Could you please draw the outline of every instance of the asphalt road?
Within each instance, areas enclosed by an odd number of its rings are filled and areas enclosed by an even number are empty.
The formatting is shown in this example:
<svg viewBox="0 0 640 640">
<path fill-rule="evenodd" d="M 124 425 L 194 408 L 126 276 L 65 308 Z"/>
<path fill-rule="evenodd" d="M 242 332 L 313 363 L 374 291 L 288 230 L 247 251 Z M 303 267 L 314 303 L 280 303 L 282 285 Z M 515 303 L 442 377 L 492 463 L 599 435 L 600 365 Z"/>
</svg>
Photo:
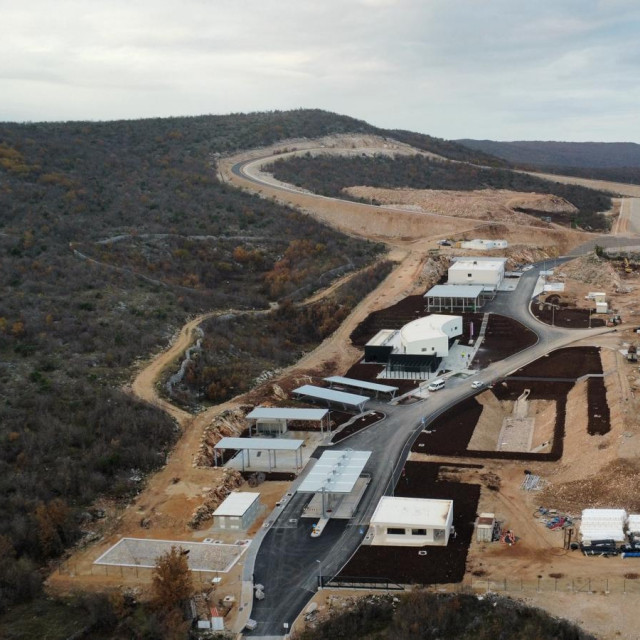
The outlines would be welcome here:
<svg viewBox="0 0 640 640">
<path fill-rule="evenodd" d="M 451 378 L 444 389 L 415 404 L 395 406 L 370 402 L 367 407 L 384 411 L 386 419 L 356 434 L 334 448 L 372 451 L 371 456 L 364 470 L 371 475 L 371 481 L 351 521 L 331 522 L 319 538 L 310 538 L 311 521 L 300 519 L 301 510 L 311 496 L 295 495 L 265 537 L 257 553 L 253 574 L 254 582 L 265 586 L 265 600 L 254 602 L 251 617 L 259 624 L 251 635 L 279 637 L 285 633 L 284 623 L 291 625 L 316 588 L 318 573 L 335 576 L 356 551 L 366 533 L 370 518 L 381 496 L 391 493 L 414 441 L 424 427 L 421 422 L 424 417 L 427 424 L 444 411 L 474 393 L 468 381 Z M 539 339 L 535 345 L 502 361 L 494 363 L 474 377 L 487 383 L 503 377 L 554 349 L 559 348 L 584 337 L 610 331 L 603 328 L 580 330 L 551 327 L 536 320 L 528 311 L 531 298 L 543 262 L 525 274 L 514 292 L 498 294 L 486 310 L 513 317 L 536 332 Z M 395 479 L 391 483 L 392 468 Z"/>
</svg>

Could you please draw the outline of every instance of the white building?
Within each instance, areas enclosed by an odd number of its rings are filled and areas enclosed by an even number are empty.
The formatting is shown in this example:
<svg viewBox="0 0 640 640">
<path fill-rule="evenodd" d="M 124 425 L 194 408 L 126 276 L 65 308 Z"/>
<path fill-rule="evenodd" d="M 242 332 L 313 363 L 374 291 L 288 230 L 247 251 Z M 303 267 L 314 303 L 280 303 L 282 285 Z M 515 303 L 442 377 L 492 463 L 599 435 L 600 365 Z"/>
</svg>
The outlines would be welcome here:
<svg viewBox="0 0 640 640">
<path fill-rule="evenodd" d="M 463 324 L 461 316 L 441 315 L 432 314 L 426 317 L 417 319 L 403 326 L 398 333 L 400 342 L 398 353 L 412 355 L 428 355 L 442 358 L 448 355 L 450 340 L 462 334 Z"/>
<path fill-rule="evenodd" d="M 506 259 L 502 258 L 488 258 L 474 257 L 468 258 L 457 258 L 449 268 L 448 273 L 448 284 L 453 285 L 481 285 L 486 288 L 495 290 L 499 287 L 503 280 L 505 275 L 505 267 Z"/>
<path fill-rule="evenodd" d="M 453 509 L 453 500 L 444 500 L 413 498 L 403 498 L 384 496 L 380 499 L 370 523 L 374 535 L 371 544 L 385 546 L 447 546 L 452 529 Z"/>
<path fill-rule="evenodd" d="M 239 530 L 244 530 L 249 528 L 258 514 L 260 507 L 260 493 L 248 492 L 232 492 L 227 497 L 219 506 L 213 514 L 214 520 L 214 526 L 220 529 Z"/>
<path fill-rule="evenodd" d="M 504 240 L 474 239 L 469 241 L 460 241 L 460 248 L 479 250 L 483 250 L 504 249 L 508 247 L 508 242 Z"/>
</svg>

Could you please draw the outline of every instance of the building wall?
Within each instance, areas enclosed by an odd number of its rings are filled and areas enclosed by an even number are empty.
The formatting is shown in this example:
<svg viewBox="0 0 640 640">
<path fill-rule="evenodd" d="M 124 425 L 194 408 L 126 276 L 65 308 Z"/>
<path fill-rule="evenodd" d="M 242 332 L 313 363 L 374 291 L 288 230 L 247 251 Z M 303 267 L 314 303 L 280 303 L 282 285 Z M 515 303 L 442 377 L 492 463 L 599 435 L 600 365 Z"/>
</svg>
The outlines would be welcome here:
<svg viewBox="0 0 640 640">
<path fill-rule="evenodd" d="M 455 264 L 464 266 L 451 267 L 448 272 L 448 284 L 465 284 L 491 286 L 499 286 L 504 278 L 504 265 L 497 269 L 489 269 L 483 266 L 481 261 L 474 265 L 470 263 L 458 263 Z"/>
<path fill-rule="evenodd" d="M 447 546 L 451 532 L 453 516 L 453 509 L 450 508 L 444 528 L 425 525 L 421 527 L 411 526 L 401 523 L 377 523 L 373 524 L 374 534 L 372 545 L 389 546 Z"/>
</svg>

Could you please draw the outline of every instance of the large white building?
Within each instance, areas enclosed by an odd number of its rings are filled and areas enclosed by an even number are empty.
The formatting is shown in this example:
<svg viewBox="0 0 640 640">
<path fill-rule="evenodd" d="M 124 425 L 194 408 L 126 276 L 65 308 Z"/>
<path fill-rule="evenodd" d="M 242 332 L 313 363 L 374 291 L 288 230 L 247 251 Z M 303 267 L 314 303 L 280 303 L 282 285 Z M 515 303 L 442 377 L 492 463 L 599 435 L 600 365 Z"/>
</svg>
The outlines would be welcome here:
<svg viewBox="0 0 640 640">
<path fill-rule="evenodd" d="M 455 259 L 454 263 L 449 267 L 448 274 L 448 284 L 453 285 L 481 285 L 486 289 L 496 290 L 504 280 L 506 258 L 495 258 L 465 257 Z"/>
<path fill-rule="evenodd" d="M 462 334 L 463 324 L 461 316 L 441 315 L 432 314 L 426 317 L 417 319 L 403 326 L 399 332 L 400 343 L 398 352 L 402 354 L 415 355 L 428 355 L 442 358 L 448 356 L 450 340 Z"/>
<path fill-rule="evenodd" d="M 372 517 L 370 524 L 373 531 L 372 545 L 393 546 L 447 546 L 452 529 L 453 513 L 453 500 L 444 500 L 382 496 Z"/>
</svg>

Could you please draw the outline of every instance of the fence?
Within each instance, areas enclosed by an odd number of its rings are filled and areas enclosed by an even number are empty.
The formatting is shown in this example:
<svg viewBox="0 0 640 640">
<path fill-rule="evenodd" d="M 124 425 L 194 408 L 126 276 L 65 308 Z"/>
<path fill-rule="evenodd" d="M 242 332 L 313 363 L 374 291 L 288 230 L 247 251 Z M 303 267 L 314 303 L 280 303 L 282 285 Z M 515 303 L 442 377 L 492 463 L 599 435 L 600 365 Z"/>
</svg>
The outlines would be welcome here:
<svg viewBox="0 0 640 640">
<path fill-rule="evenodd" d="M 612 594 L 640 594 L 640 573 L 637 577 L 568 577 L 525 579 L 516 578 L 490 579 L 473 578 L 462 583 L 450 584 L 402 585 L 383 578 L 352 577 L 340 576 L 333 577 L 322 576 L 322 585 L 326 588 L 341 588 L 390 591 L 415 588 L 419 587 L 433 593 L 485 593 L 489 592 L 511 594 L 545 592 L 583 593 L 607 595 Z"/>
<path fill-rule="evenodd" d="M 73 563 L 63 563 L 57 567 L 56 572 L 61 575 L 73 576 L 86 575 L 113 577 L 118 577 L 124 580 L 129 579 L 148 581 L 151 580 L 154 568 L 138 566 L 110 565 L 98 565 L 92 564 L 86 568 Z M 218 582 L 221 576 L 220 572 L 199 570 L 192 570 L 191 573 L 193 581 L 199 584 Z"/>
</svg>

